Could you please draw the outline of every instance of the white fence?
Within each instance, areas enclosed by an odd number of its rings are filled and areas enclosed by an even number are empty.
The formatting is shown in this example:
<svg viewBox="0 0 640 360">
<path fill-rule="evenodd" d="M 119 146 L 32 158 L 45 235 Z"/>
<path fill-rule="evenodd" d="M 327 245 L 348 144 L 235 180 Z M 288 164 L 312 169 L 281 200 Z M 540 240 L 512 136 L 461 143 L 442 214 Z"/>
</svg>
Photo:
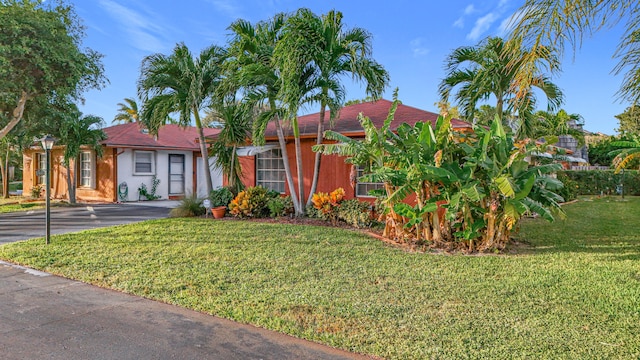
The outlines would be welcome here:
<svg viewBox="0 0 640 360">
<path fill-rule="evenodd" d="M 589 170 L 587 171 L 594 170 L 610 170 L 611 168 L 607 166 L 571 166 L 571 170 Z"/>
</svg>

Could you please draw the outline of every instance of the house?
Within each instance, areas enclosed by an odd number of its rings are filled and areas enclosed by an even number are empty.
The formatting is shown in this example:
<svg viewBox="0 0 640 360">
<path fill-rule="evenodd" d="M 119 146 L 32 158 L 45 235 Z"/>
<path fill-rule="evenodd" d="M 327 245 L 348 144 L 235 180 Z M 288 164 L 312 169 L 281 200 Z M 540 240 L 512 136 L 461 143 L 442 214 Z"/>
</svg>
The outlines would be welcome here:
<svg viewBox="0 0 640 360">
<path fill-rule="evenodd" d="M 183 128 L 172 124 L 161 127 L 157 137 L 150 135 L 147 130 L 137 123 L 129 123 L 104 128 L 107 139 L 102 141 L 103 153 L 102 157 L 97 157 L 94 151 L 88 148 L 83 150 L 78 159 L 77 174 L 70 174 L 77 179 L 76 197 L 78 201 L 99 201 L 104 202 L 139 201 L 138 189 L 143 183 L 150 191 L 154 177 L 159 180 L 156 193 L 162 199 L 179 199 L 196 192 L 199 196 L 206 196 L 206 187 L 196 127 Z M 46 179 L 40 169 L 44 170 L 46 165 L 44 150 L 39 146 L 32 146 L 23 153 L 23 187 L 27 195 L 34 186 L 43 186 Z M 67 171 L 63 159 L 64 146 L 55 146 L 51 154 L 51 193 L 54 198 L 67 198 Z M 217 168 L 211 167 L 212 180 L 214 189 L 222 185 L 222 174 Z M 204 129 L 206 137 L 218 134 L 219 129 Z"/>
<path fill-rule="evenodd" d="M 243 173 L 243 183 L 247 186 L 255 186 L 259 185 L 284 194 L 290 194 L 286 184 L 284 168 L 274 123 L 269 123 L 265 133 L 266 146 L 257 147 L 249 146 L 238 150 Z M 368 195 L 370 189 L 378 188 L 381 184 L 358 182 L 354 189 L 350 182 L 351 165 L 345 163 L 345 158 L 337 155 L 323 155 L 318 183 L 317 192 L 330 192 L 340 187 L 344 189 L 346 198 L 357 198 L 370 201 L 374 199 Z M 360 113 L 370 118 L 377 127 L 381 127 L 393 103 L 388 100 L 379 100 L 374 102 L 368 102 L 351 105 L 342 108 L 332 128 L 329 124 L 330 112 L 325 113 L 325 129 L 330 129 L 353 138 L 364 138 L 364 132 L 358 120 Z M 317 127 L 319 112 L 298 117 L 303 167 L 303 180 L 307 199 L 311 184 L 314 168 L 315 154 L 311 149 L 316 143 Z M 391 129 L 395 130 L 402 123 L 413 125 L 419 122 L 430 122 L 435 125 L 438 114 L 405 105 L 399 103 Z M 287 150 L 295 185 L 297 187 L 295 152 L 292 130 L 286 130 Z M 472 126 L 468 123 L 454 119 L 451 124 L 456 131 L 470 131 Z M 362 169 L 358 169 L 358 178 Z"/>
</svg>

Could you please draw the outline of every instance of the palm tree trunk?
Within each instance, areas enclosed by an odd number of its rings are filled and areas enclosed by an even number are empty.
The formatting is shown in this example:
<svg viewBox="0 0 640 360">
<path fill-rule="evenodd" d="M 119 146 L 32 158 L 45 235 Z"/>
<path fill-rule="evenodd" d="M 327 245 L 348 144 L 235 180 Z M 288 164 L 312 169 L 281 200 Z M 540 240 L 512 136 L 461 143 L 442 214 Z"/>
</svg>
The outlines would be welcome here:
<svg viewBox="0 0 640 360">
<path fill-rule="evenodd" d="M 297 172 L 298 188 L 299 213 L 295 214 L 298 216 L 304 216 L 305 211 L 304 204 L 304 183 L 303 166 L 300 135 L 297 122 L 297 117 L 293 119 L 294 135 L 294 139 L 296 159 Z"/>
<path fill-rule="evenodd" d="M 236 156 L 237 146 L 235 143 L 232 147 L 231 161 L 230 162 L 229 177 L 228 182 L 229 180 L 229 186 L 234 189 L 237 189 L 237 185 L 236 181 L 239 177 L 237 172 L 236 171 L 237 167 L 235 163 L 236 161 Z"/>
<path fill-rule="evenodd" d="M 71 159 L 67 159 L 66 169 L 67 177 L 67 186 L 68 200 L 70 204 L 74 204 L 76 203 L 75 190 L 74 184 L 72 182 L 71 169 Z M 74 170 L 74 176 L 75 174 L 75 168 Z"/>
<path fill-rule="evenodd" d="M 316 152 L 315 155 L 314 171 L 310 190 L 306 205 L 309 206 L 312 202 L 312 198 L 317 189 L 317 185 L 318 181 L 322 157 L 321 152 Z M 322 102 L 319 117 L 316 144 L 318 145 L 322 144 L 323 134 L 324 130 L 325 104 Z"/>
<path fill-rule="evenodd" d="M 292 173 L 288 157 L 288 153 L 286 145 L 286 141 L 284 136 L 284 132 L 278 115 L 276 115 L 274 119 L 277 134 L 283 160 L 283 164 L 285 171 L 285 175 L 288 187 L 290 191 L 290 195 L 293 203 L 296 216 L 300 216 L 304 213 L 300 206 L 296 192 L 294 186 Z M 270 100 L 270 106 L 272 110 L 276 108 L 275 100 Z"/>
<path fill-rule="evenodd" d="M 7 150 L 5 156 L 4 161 L 0 160 L 0 172 L 2 176 L 2 180 L 3 198 L 9 198 L 9 185 L 8 172 L 9 162 L 10 148 L 8 143 L 7 146 Z"/>
<path fill-rule="evenodd" d="M 198 110 L 195 106 L 193 109 L 196 127 L 197 127 L 199 139 L 201 155 L 202 155 L 203 168 L 205 176 L 205 181 L 207 192 L 206 191 L 207 197 L 213 189 L 212 186 L 212 181 L 209 163 L 208 151 L 206 145 L 203 129 Z"/>
</svg>

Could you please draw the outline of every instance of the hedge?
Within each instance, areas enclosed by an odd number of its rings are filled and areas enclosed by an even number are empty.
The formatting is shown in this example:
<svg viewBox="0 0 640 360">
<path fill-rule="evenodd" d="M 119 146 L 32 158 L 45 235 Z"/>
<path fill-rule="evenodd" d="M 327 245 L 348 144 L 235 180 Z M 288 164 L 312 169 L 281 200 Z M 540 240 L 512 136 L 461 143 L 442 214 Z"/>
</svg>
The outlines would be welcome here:
<svg viewBox="0 0 640 360">
<path fill-rule="evenodd" d="M 624 178 L 624 191 L 625 195 L 640 195 L 640 173 L 636 170 L 625 170 L 623 174 L 615 174 L 613 170 L 570 170 L 558 172 L 558 178 L 565 183 L 566 190 L 564 197 L 571 198 L 570 194 L 585 195 L 601 195 L 599 194 L 612 195 L 617 194 L 617 190 Z"/>
</svg>

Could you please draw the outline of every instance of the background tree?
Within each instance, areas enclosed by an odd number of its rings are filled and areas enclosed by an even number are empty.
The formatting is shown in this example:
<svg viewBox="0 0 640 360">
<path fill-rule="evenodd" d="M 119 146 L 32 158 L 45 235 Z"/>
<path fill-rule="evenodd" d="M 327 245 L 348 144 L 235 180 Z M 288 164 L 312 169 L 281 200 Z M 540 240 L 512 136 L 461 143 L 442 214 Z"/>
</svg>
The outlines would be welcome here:
<svg viewBox="0 0 640 360">
<path fill-rule="evenodd" d="M 138 105 L 136 100 L 132 98 L 125 98 L 123 103 L 118 103 L 118 112 L 114 118 L 112 122 L 113 123 L 119 122 L 126 123 L 138 122 L 139 118 L 138 109 Z"/>
<path fill-rule="evenodd" d="M 562 135 L 570 135 L 578 142 L 578 146 L 580 147 L 585 145 L 585 135 L 583 131 L 575 127 L 575 125 L 582 125 L 584 122 L 582 116 L 578 114 L 569 114 L 563 108 L 556 113 L 544 111 L 539 111 L 534 114 L 539 119 L 536 123 L 533 139 L 538 139 L 545 138 L 546 142 L 552 144 L 558 142 L 558 137 Z"/>
<path fill-rule="evenodd" d="M 61 2 L 6 0 L 0 4 L 0 23 L 2 27 L 0 34 L 0 91 L 0 111 L 7 120 L 0 132 L 0 140 L 4 137 L 22 120 L 27 102 L 39 97 L 79 99 L 82 92 L 88 89 L 102 87 L 105 82 L 101 60 L 102 55 L 92 50 L 83 47 L 81 41 L 84 36 L 84 31 L 72 7 Z"/>
<path fill-rule="evenodd" d="M 548 100 L 548 111 L 554 111 L 563 102 L 563 95 L 559 88 L 542 72 L 546 62 L 556 64 L 558 60 L 550 48 L 523 49 L 518 41 L 514 40 L 506 42 L 496 36 L 484 40 L 475 46 L 461 47 L 454 50 L 448 57 L 445 64 L 446 76 L 440 84 L 439 89 L 442 101 L 448 101 L 455 90 L 454 99 L 464 117 L 469 121 L 473 121 L 478 103 L 495 98 L 497 116 L 504 121 L 506 115 L 517 115 L 519 123 L 513 131 L 519 137 L 527 137 L 532 135 L 533 124 L 534 118 L 530 116 L 535 108 L 536 98 L 533 88 L 541 90 Z M 517 76 L 519 63 L 530 58 L 537 59 L 533 63 L 536 67 L 529 82 L 521 82 Z"/>
<path fill-rule="evenodd" d="M 138 83 L 139 96 L 143 102 L 142 121 L 152 134 L 157 134 L 159 128 L 166 123 L 171 113 L 179 113 L 179 123 L 182 127 L 190 126 L 193 117 L 198 134 L 205 178 L 207 193 L 212 192 L 212 184 L 207 147 L 200 115 L 200 111 L 207 105 L 212 95 L 221 81 L 222 65 L 226 56 L 226 50 L 214 45 L 204 49 L 197 58 L 193 57 L 186 45 L 182 43 L 176 45 L 171 55 L 155 54 L 143 58 L 141 73 Z"/>
<path fill-rule="evenodd" d="M 336 119 L 344 103 L 345 89 L 343 82 L 344 77 L 348 76 L 366 85 L 366 92 L 374 101 L 380 98 L 389 81 L 388 72 L 372 58 L 372 35 L 362 27 L 347 29 L 342 21 L 343 17 L 342 13 L 334 10 L 320 16 L 303 7 L 297 11 L 295 15 L 289 18 L 284 29 L 284 35 L 276 47 L 276 54 L 283 77 L 282 96 L 286 103 L 293 104 L 291 116 L 296 116 L 298 108 L 307 102 L 320 105 L 316 139 L 316 144 L 322 144 L 326 109 L 330 110 L 330 124 Z M 311 205 L 312 195 L 316 192 L 322 157 L 318 151 L 315 156 L 314 168 L 311 186 L 306 205 Z M 299 81 L 305 72 L 312 75 L 308 82 L 303 83 Z M 304 189 L 299 189 L 300 198 L 304 197 Z M 299 180 L 299 185 L 304 183 Z M 300 160 L 298 166 L 302 165 Z"/>
<path fill-rule="evenodd" d="M 615 130 L 620 134 L 640 134 L 640 106 L 636 105 L 632 105 L 634 106 L 627 107 L 624 112 L 615 116 L 619 122 L 619 127 Z"/>
<path fill-rule="evenodd" d="M 97 116 L 91 115 L 82 115 L 75 105 L 71 104 L 70 109 L 63 112 L 59 130 L 58 141 L 59 145 L 64 145 L 64 152 L 63 156 L 66 167 L 68 196 L 69 203 L 76 204 L 76 193 L 78 173 L 78 158 L 82 149 L 87 147 L 94 151 L 97 157 L 101 157 L 103 153 L 103 148 L 100 143 L 107 138 L 101 127 L 104 123 L 103 119 Z"/>
<path fill-rule="evenodd" d="M 545 49 L 551 46 L 557 49 L 560 57 L 564 55 L 565 46 L 567 42 L 574 51 L 581 46 L 585 34 L 590 35 L 604 28 L 613 26 L 624 20 L 625 31 L 613 56 L 620 60 L 614 69 L 616 75 L 624 73 L 622 84 L 618 92 L 618 96 L 632 104 L 638 104 L 640 100 L 640 37 L 637 32 L 640 27 L 640 11 L 637 0 L 609 0 L 591 1 L 581 0 L 575 1 L 553 0 L 527 0 L 514 17 L 512 23 L 511 39 L 521 39 L 534 51 L 525 55 L 521 62 L 512 62 L 511 67 L 518 72 L 517 77 L 521 83 L 527 83 L 536 69 L 535 63 L 539 61 L 534 55 L 537 49 Z M 546 62 L 552 71 L 556 71 L 560 68 L 558 62 Z"/>
</svg>

